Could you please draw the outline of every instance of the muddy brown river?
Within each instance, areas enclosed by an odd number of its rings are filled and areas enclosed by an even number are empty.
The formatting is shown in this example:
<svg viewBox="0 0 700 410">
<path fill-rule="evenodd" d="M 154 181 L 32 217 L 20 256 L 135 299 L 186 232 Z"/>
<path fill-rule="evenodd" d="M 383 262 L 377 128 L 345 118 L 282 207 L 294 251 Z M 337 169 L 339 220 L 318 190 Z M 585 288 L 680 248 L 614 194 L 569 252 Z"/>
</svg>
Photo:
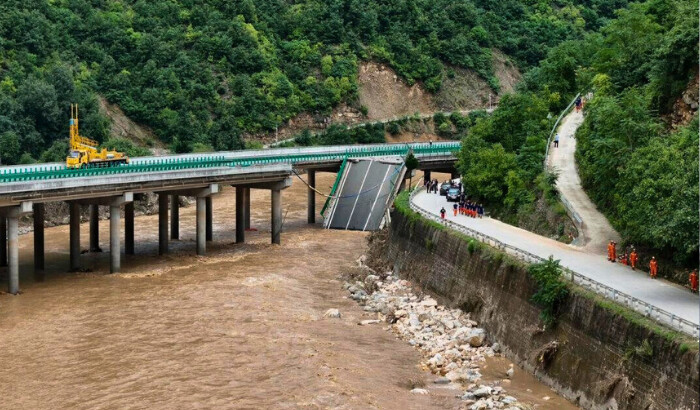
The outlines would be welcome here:
<svg viewBox="0 0 700 410">
<path fill-rule="evenodd" d="M 193 207 L 181 208 L 181 240 L 170 242 L 171 253 L 164 257 L 157 256 L 157 215 L 136 217 L 136 256 L 122 257 L 122 274 L 108 275 L 108 253 L 81 255 L 81 263 L 87 272 L 65 273 L 68 267 L 68 226 L 46 228 L 46 275 L 40 282 L 32 277 L 32 234 L 23 235 L 20 240 L 22 296 L 0 294 L 0 408 L 14 409 L 237 408 L 288 408 L 401 409 L 460 408 L 459 391 L 438 388 L 431 383 L 436 377 L 419 369 L 420 353 L 381 326 L 356 326 L 366 316 L 361 307 L 347 297 L 338 275 L 362 254 L 366 246 L 366 233 L 328 230 L 306 224 L 306 187 L 297 181 L 282 194 L 285 220 L 281 246 L 269 245 L 270 191 L 252 190 L 252 225 L 258 232 L 248 232 L 246 244 L 234 245 L 234 190 L 230 188 L 214 199 L 214 242 L 209 244 L 207 257 L 195 256 Z M 523 402 L 539 408 L 574 407 L 530 376 L 521 371 L 503 388 Z M 486 364 L 496 371 L 484 371 L 485 379 L 501 377 L 510 362 L 503 359 Z M 318 174 L 318 188 L 327 192 L 334 175 Z M 101 247 L 108 250 L 108 221 L 101 221 Z M 425 382 L 430 395 L 410 394 L 411 387 Z M 339 308 L 343 319 L 322 318 L 328 308 Z M 81 224 L 82 248 L 88 247 L 88 224 Z M 2 285 L 5 289 L 6 272 L 2 271 Z M 324 202 L 318 197 L 317 210 Z"/>
</svg>

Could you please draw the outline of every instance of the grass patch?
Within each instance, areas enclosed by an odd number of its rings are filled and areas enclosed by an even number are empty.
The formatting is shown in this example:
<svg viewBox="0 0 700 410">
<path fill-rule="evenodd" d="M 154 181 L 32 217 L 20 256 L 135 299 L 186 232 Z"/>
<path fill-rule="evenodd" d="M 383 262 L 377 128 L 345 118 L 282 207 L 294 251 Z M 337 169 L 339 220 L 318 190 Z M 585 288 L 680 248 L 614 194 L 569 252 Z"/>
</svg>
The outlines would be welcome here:
<svg viewBox="0 0 700 410">
<path fill-rule="evenodd" d="M 572 284 L 567 284 L 573 293 L 577 294 L 591 300 L 598 306 L 622 317 L 626 320 L 636 325 L 644 328 L 670 342 L 678 344 L 681 352 L 685 352 L 689 350 L 698 351 L 699 347 L 696 339 L 691 336 L 685 334 L 667 327 L 645 316 L 640 313 L 614 301 L 607 299 L 580 286 Z"/>
</svg>

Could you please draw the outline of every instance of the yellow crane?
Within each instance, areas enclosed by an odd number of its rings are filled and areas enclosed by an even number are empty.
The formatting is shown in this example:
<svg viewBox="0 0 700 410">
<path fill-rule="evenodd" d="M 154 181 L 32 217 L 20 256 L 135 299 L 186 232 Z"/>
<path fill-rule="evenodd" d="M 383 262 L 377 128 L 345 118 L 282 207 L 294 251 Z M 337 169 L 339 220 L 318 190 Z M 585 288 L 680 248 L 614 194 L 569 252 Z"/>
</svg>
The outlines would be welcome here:
<svg viewBox="0 0 700 410">
<path fill-rule="evenodd" d="M 128 163 L 130 158 L 124 153 L 105 149 L 97 150 L 98 142 L 96 141 L 79 135 L 78 116 L 78 104 L 71 104 L 70 133 L 70 149 L 69 154 L 66 158 L 66 167 L 78 169 L 85 167 L 109 167 Z"/>
</svg>

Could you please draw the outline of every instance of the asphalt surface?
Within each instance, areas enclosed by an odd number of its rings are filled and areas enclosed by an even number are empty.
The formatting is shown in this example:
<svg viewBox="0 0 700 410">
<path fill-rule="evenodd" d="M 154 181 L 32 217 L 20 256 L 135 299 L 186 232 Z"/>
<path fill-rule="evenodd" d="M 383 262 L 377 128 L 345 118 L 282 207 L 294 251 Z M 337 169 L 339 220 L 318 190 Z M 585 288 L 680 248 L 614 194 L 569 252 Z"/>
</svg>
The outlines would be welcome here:
<svg viewBox="0 0 700 410">
<path fill-rule="evenodd" d="M 337 194 L 338 198 L 331 210 L 330 219 L 328 226 L 333 229 L 366 230 L 378 230 L 388 205 L 388 200 L 391 195 L 397 178 L 403 165 L 401 160 L 388 161 L 363 159 L 358 161 L 349 161 Z"/>
<path fill-rule="evenodd" d="M 421 192 L 415 196 L 413 203 L 438 216 L 441 206 L 448 210 L 447 219 L 495 238 L 509 245 L 529 252 L 543 258 L 551 256 L 560 261 L 561 265 L 569 268 L 580 274 L 617 290 L 628 294 L 659 308 L 667 311 L 696 324 L 700 323 L 699 296 L 676 284 L 660 279 L 651 279 L 646 272 L 634 271 L 629 267 L 607 261 L 606 256 L 586 252 L 585 250 L 556 241 L 490 218 L 476 219 L 461 215 L 452 216 L 452 202 L 448 203 L 443 196 Z"/>
<path fill-rule="evenodd" d="M 566 199 L 583 221 L 577 244 L 583 247 L 585 251 L 601 255 L 607 255 L 607 245 L 611 239 L 620 243 L 620 236 L 611 225 L 607 219 L 592 202 L 582 187 L 575 160 L 576 144 L 575 133 L 577 129 L 583 122 L 583 114 L 574 110 L 564 118 L 558 130 L 560 139 L 558 148 L 550 147 L 548 161 L 549 168 L 555 170 L 559 175 L 556 186 L 561 196 Z"/>
</svg>

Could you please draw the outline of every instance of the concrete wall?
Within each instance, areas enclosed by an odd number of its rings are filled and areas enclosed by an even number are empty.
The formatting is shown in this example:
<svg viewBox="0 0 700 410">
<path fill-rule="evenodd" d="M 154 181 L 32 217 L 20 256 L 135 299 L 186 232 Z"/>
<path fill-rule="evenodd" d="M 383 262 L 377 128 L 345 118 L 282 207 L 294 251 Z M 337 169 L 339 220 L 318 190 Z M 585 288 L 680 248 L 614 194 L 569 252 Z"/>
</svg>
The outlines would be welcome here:
<svg viewBox="0 0 700 410">
<path fill-rule="evenodd" d="M 537 288 L 524 265 L 491 248 L 469 245 L 468 240 L 417 217 L 393 211 L 392 223 L 387 239 L 370 241 L 370 262 L 377 268 L 395 268 L 403 276 L 416 282 L 447 304 L 460 307 L 469 312 L 487 330 L 490 341 L 502 343 L 509 358 L 529 370 L 571 400 L 584 408 L 650 409 L 698 409 L 699 382 L 697 341 L 689 341 L 696 346 L 681 343 L 689 339 L 674 340 L 626 318 L 597 302 L 595 298 L 574 289 L 562 308 L 559 324 L 552 330 L 544 330 L 539 317 L 540 309 L 529 300 Z M 651 355 L 632 353 L 646 341 L 653 351 Z"/>
</svg>

